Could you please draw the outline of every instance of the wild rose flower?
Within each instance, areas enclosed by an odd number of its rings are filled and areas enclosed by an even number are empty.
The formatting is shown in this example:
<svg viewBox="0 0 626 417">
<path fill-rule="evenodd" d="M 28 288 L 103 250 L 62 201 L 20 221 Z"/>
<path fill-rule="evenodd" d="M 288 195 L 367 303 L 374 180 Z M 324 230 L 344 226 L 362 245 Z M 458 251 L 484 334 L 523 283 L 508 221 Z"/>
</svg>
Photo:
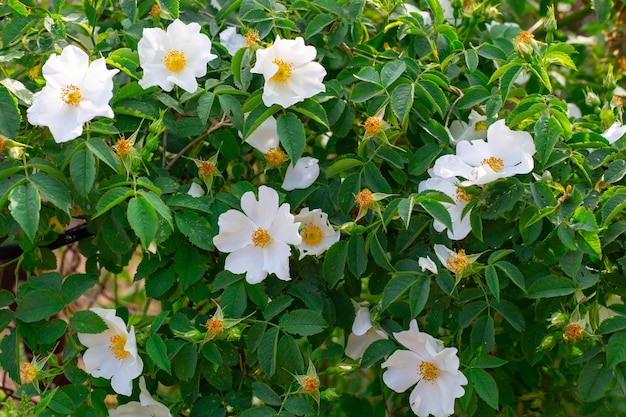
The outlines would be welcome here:
<svg viewBox="0 0 626 417">
<path fill-rule="evenodd" d="M 315 47 L 305 45 L 303 38 L 299 37 L 293 40 L 277 38 L 273 45 L 265 49 L 257 50 L 255 66 L 251 69 L 251 73 L 262 74 L 265 80 L 262 98 L 265 105 L 269 107 L 275 104 L 280 104 L 284 109 L 326 90 L 322 81 L 327 72 L 322 65 L 313 61 L 317 54 Z"/>
<path fill-rule="evenodd" d="M 167 31 L 157 28 L 145 28 L 141 39 L 138 44 L 138 52 L 141 66 L 143 70 L 143 77 L 138 83 L 145 89 L 156 85 L 167 91 L 171 91 L 175 84 L 190 93 L 197 91 L 197 83 L 196 78 L 204 76 L 207 71 L 207 63 L 218 57 L 210 52 L 212 44 L 209 38 L 200 32 L 200 24 L 193 22 L 186 25 L 177 19 L 168 26 Z"/>
<path fill-rule="evenodd" d="M 626 125 L 622 125 L 619 121 L 616 121 L 606 130 L 601 134 L 610 144 L 614 143 L 622 137 L 626 132 Z"/>
<path fill-rule="evenodd" d="M 409 397 L 409 403 L 412 410 L 418 417 L 427 417 L 431 414 L 436 417 L 446 417 L 454 414 L 454 405 L 455 399 L 464 396 L 464 386 L 469 382 L 459 368 L 460 364 L 456 348 L 444 348 L 441 341 L 424 332 L 420 332 L 416 320 L 412 320 L 408 331 L 393 333 L 396 340 L 410 350 L 397 350 L 380 366 L 387 369 L 383 375 L 383 380 L 387 386 L 396 392 L 401 393 L 415 385 Z"/>
<path fill-rule="evenodd" d="M 95 377 L 110 379 L 113 390 L 119 394 L 130 396 L 132 392 L 132 381 L 142 373 L 143 367 L 143 362 L 137 351 L 135 335 L 133 325 L 128 332 L 125 323 L 116 313 L 114 309 L 91 308 L 91 310 L 100 316 L 108 327 L 103 333 L 93 334 L 77 333 L 78 339 L 87 349 L 83 354 L 83 359 L 86 371 Z"/>
<path fill-rule="evenodd" d="M 378 340 L 384 339 L 388 339 L 387 333 L 378 326 L 374 326 L 371 322 L 371 315 L 369 309 L 365 307 L 360 307 L 357 311 L 355 319 L 352 328 L 352 333 L 349 335 L 345 350 L 345 355 L 355 360 L 359 360 L 369 345 Z"/>
<path fill-rule="evenodd" d="M 220 42 L 228 51 L 231 56 L 234 56 L 238 50 L 246 46 L 246 39 L 242 35 L 237 33 L 236 27 L 230 27 L 219 33 Z"/>
<path fill-rule="evenodd" d="M 289 244 L 296 245 L 301 244 L 301 238 L 298 232 L 299 223 L 294 221 L 294 217 L 290 212 L 290 205 L 286 203 L 279 206 L 278 192 L 266 186 L 260 186 L 258 193 L 258 201 L 251 191 L 244 194 L 241 199 L 241 206 L 243 213 L 237 210 L 230 210 L 220 215 L 218 220 L 219 234 L 215 236 L 213 241 L 217 249 L 223 252 L 229 253 L 225 261 L 225 269 L 236 274 L 246 273 L 246 280 L 251 284 L 261 283 L 269 273 L 274 273 L 279 279 L 287 281 L 291 279 L 289 275 L 289 258 L 291 251 Z"/>
<path fill-rule="evenodd" d="M 142 376 L 139 381 L 140 393 L 139 397 L 140 401 L 134 401 L 121 405 L 115 409 L 109 410 L 109 417 L 172 417 L 170 410 L 165 405 L 153 399 L 146 387 L 145 381 Z"/>
<path fill-rule="evenodd" d="M 450 249 L 443 245 L 439 244 L 435 244 L 434 249 L 435 253 L 440 261 L 443 265 L 447 269 L 456 274 L 462 274 L 469 266 L 472 261 L 466 254 L 464 249 L 461 249 L 457 252 Z"/>
<path fill-rule="evenodd" d="M 290 191 L 296 189 L 305 189 L 312 185 L 318 177 L 320 172 L 319 163 L 317 159 L 310 157 L 303 157 L 298 159 L 298 160 L 294 167 L 293 164 L 289 164 L 285 174 L 285 178 L 281 187 L 285 190 Z"/>
<path fill-rule="evenodd" d="M 112 78 L 119 70 L 107 70 L 104 57 L 97 59 L 90 64 L 88 55 L 76 46 L 70 45 L 65 47 L 60 55 L 52 54 L 43 66 L 42 71 L 43 75 L 46 80 L 46 86 L 33 96 L 33 105 L 27 109 L 28 120 L 33 125 L 49 127 L 55 142 L 62 143 L 79 137 L 83 131 L 83 124 L 98 116 L 113 118 L 114 114 L 109 104 L 113 94 L 113 83 Z"/>
<path fill-rule="evenodd" d="M 480 114 L 474 110 L 471 110 L 469 117 L 469 122 L 457 120 L 452 121 L 449 128 L 447 129 L 450 137 L 450 142 L 455 145 L 462 141 L 466 140 L 485 139 L 487 135 L 486 122 L 486 116 Z"/>
<path fill-rule="evenodd" d="M 302 239 L 301 243 L 297 246 L 300 253 L 299 259 L 303 259 L 307 255 L 311 255 L 316 256 L 321 254 L 340 239 L 340 232 L 333 229 L 328 220 L 328 215 L 319 209 L 315 209 L 303 208 L 298 215 L 295 216 L 295 221 L 300 223 L 300 235 Z"/>
<path fill-rule="evenodd" d="M 454 183 L 458 181 L 454 178 L 430 178 L 421 182 L 418 187 L 419 192 L 426 190 L 436 190 L 444 193 L 453 199 L 456 203 L 441 202 L 450 215 L 452 223 L 452 229 L 447 230 L 448 237 L 453 240 L 460 240 L 465 238 L 470 233 L 471 228 L 469 212 L 464 215 L 462 214 L 471 198 L 463 189 Z M 443 232 L 448 227 L 438 220 L 434 220 L 433 227 L 438 232 Z"/>
<path fill-rule="evenodd" d="M 483 185 L 498 179 L 531 172 L 534 166 L 533 156 L 536 151 L 532 136 L 528 132 L 512 131 L 506 126 L 504 120 L 499 120 L 487 128 L 487 141 L 480 140 L 462 141 L 456 146 L 456 155 L 445 155 L 437 159 L 432 170 L 434 176 L 446 178 L 461 177 L 467 179 L 459 184 L 463 186 L 474 185 Z"/>
</svg>

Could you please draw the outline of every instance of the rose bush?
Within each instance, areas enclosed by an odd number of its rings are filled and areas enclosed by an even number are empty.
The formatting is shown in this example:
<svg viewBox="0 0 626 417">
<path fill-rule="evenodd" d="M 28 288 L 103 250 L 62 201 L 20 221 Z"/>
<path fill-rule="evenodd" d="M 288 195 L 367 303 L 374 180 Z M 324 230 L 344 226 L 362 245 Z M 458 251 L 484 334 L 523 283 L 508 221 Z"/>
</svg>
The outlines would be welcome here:
<svg viewBox="0 0 626 417">
<path fill-rule="evenodd" d="M 0 365 L 3 372 L 0 416 L 238 416 L 245 417 L 430 415 L 440 416 L 600 416 L 626 414 L 625 185 L 626 166 L 623 115 L 625 57 L 622 4 L 610 0 L 546 2 L 495 1 L 255 0 L 78 2 L 11 0 L 0 5 L 0 259 Z M 75 241 L 85 264 L 69 272 L 62 256 Z"/>
</svg>

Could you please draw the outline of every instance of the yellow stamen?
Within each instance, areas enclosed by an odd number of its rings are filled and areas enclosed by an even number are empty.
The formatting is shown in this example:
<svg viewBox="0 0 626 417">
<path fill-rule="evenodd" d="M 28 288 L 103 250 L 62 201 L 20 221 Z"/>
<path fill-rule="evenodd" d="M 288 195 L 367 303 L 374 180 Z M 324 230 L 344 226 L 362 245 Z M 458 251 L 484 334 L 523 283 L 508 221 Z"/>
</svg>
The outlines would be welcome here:
<svg viewBox="0 0 626 417">
<path fill-rule="evenodd" d="M 467 202 L 471 201 L 472 197 L 468 194 L 461 188 L 457 187 L 455 195 L 456 197 L 456 201 L 459 202 Z"/>
<path fill-rule="evenodd" d="M 462 273 L 469 264 L 469 261 L 463 248 L 456 253 L 451 254 L 446 261 L 446 268 L 451 271 L 456 272 L 454 273 L 458 274 Z"/>
<path fill-rule="evenodd" d="M 37 371 L 35 367 L 32 363 L 28 362 L 21 362 L 20 365 L 20 377 L 22 384 L 30 384 L 35 380 Z"/>
<path fill-rule="evenodd" d="M 355 202 L 360 208 L 365 210 L 370 208 L 374 205 L 374 201 L 373 194 L 370 190 L 366 188 L 359 192 L 355 197 Z"/>
<path fill-rule="evenodd" d="M 4 149 L 6 145 L 5 137 L 4 136 L 0 134 L 0 155 Z"/>
<path fill-rule="evenodd" d="M 113 147 L 117 155 L 121 158 L 127 155 L 131 152 L 133 147 L 131 142 L 129 140 L 123 139 L 119 139 Z"/>
<path fill-rule="evenodd" d="M 324 234 L 320 228 L 316 224 L 310 223 L 305 225 L 302 231 L 301 235 L 303 243 L 310 246 L 316 246 L 324 239 Z"/>
<path fill-rule="evenodd" d="M 306 376 L 303 380 L 302 386 L 302 390 L 305 394 L 309 395 L 313 394 L 319 390 L 319 381 L 317 377 L 311 376 Z"/>
<path fill-rule="evenodd" d="M 279 147 L 274 147 L 269 149 L 267 153 L 265 155 L 265 159 L 272 165 L 279 165 L 284 162 L 287 158 L 287 156 L 283 150 Z"/>
<path fill-rule="evenodd" d="M 259 37 L 259 32 L 256 30 L 250 30 L 245 36 L 246 47 L 249 47 L 254 45 L 259 42 L 260 38 Z"/>
<path fill-rule="evenodd" d="M 254 246 L 263 248 L 268 244 L 270 243 L 271 239 L 271 237 L 267 230 L 266 230 L 262 228 L 259 228 L 253 232 L 252 237 L 252 241 L 254 245 Z"/>
<path fill-rule="evenodd" d="M 430 362 L 424 361 L 420 363 L 418 368 L 418 372 L 421 376 L 423 380 L 433 383 L 437 379 L 438 375 L 438 369 L 434 363 Z"/>
<path fill-rule="evenodd" d="M 213 176 L 216 172 L 216 168 L 214 163 L 207 161 L 202 161 L 202 162 L 198 168 L 199 172 L 201 178 L 205 178 Z"/>
<path fill-rule="evenodd" d="M 515 39 L 518 43 L 519 42 L 526 44 L 531 44 L 534 38 L 534 35 L 530 32 L 526 31 L 522 31 Z"/>
<path fill-rule="evenodd" d="M 504 162 L 501 158 L 497 158 L 492 156 L 484 159 L 481 161 L 481 165 L 489 165 L 491 169 L 495 172 L 499 172 L 504 166 Z"/>
<path fill-rule="evenodd" d="M 120 360 L 124 359 L 131 353 L 125 350 L 125 345 L 127 340 L 126 337 L 119 335 L 115 335 L 110 338 L 110 342 L 109 349 L 113 354 L 116 359 Z"/>
<path fill-rule="evenodd" d="M 212 317 L 212 318 L 208 320 L 205 326 L 207 329 L 209 334 L 214 336 L 220 334 L 224 329 L 224 321 L 217 317 Z"/>
<path fill-rule="evenodd" d="M 289 79 L 293 70 L 293 66 L 281 60 L 276 59 L 272 62 L 279 67 L 278 68 L 277 72 L 273 75 L 271 79 L 282 83 L 286 83 Z"/>
<path fill-rule="evenodd" d="M 148 14 L 151 16 L 155 17 L 159 17 L 161 15 L 162 11 L 162 10 L 158 4 L 154 4 L 151 8 Z"/>
<path fill-rule="evenodd" d="M 186 67 L 186 60 L 184 51 L 169 49 L 164 58 L 164 64 L 167 69 L 173 72 L 178 72 L 182 70 Z"/>
<path fill-rule="evenodd" d="M 62 88 L 61 98 L 63 102 L 69 105 L 76 106 L 81 102 L 82 96 L 80 88 L 72 84 L 71 84 L 66 87 Z"/>
<path fill-rule="evenodd" d="M 478 121 L 480 122 L 476 122 L 475 126 L 475 130 L 478 131 L 482 131 L 487 130 L 487 125 L 485 121 Z"/>
<path fill-rule="evenodd" d="M 372 136 L 377 134 L 381 132 L 382 130 L 382 121 L 380 118 L 373 116 L 367 118 L 364 124 L 364 129 L 367 134 Z"/>
<path fill-rule="evenodd" d="M 583 328 L 580 324 L 576 323 L 570 323 L 565 326 L 564 330 L 565 332 L 563 337 L 567 340 L 569 340 L 573 341 L 578 339 L 582 337 L 583 335 Z"/>
</svg>

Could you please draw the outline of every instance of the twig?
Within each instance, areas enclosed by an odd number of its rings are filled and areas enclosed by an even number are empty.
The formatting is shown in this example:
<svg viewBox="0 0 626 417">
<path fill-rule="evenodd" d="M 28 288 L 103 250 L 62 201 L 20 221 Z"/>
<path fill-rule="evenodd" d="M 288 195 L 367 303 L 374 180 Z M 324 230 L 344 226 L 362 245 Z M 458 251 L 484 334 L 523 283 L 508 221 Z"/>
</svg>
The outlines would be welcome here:
<svg viewBox="0 0 626 417">
<path fill-rule="evenodd" d="M 93 235 L 92 233 L 87 230 L 87 225 L 84 224 L 68 230 L 62 234 L 53 242 L 43 247 L 53 250 Z M 18 243 L 11 243 L 0 246 L 0 260 L 11 260 L 16 258 L 23 254 L 23 250 Z"/>
</svg>

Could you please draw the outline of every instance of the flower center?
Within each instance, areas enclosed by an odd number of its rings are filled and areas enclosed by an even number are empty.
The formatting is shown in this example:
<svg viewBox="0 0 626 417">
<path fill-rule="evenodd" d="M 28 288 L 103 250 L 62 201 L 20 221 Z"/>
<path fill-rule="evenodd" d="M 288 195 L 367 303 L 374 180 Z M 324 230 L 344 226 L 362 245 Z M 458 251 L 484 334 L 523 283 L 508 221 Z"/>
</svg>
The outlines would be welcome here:
<svg viewBox="0 0 626 417">
<path fill-rule="evenodd" d="M 121 158 L 127 155 L 131 152 L 132 148 L 132 143 L 128 140 L 124 139 L 120 139 L 122 140 L 117 141 L 113 148 L 118 156 Z"/>
<path fill-rule="evenodd" d="M 319 381 L 317 377 L 311 376 L 306 376 L 303 380 L 302 387 L 302 391 L 306 394 L 310 395 L 318 391 L 319 387 Z"/>
<path fill-rule="evenodd" d="M 279 147 L 274 147 L 269 149 L 267 153 L 265 155 L 265 159 L 272 165 L 279 165 L 284 162 L 287 158 L 287 156 L 283 150 Z"/>
<path fill-rule="evenodd" d="M 530 32 L 526 31 L 522 31 L 516 38 L 517 41 L 526 44 L 531 44 L 534 38 L 534 35 Z"/>
<path fill-rule="evenodd" d="M 155 17 L 159 17 L 161 15 L 162 11 L 162 10 L 158 4 L 154 4 L 151 8 L 148 14 L 151 16 Z"/>
<path fill-rule="evenodd" d="M 301 235 L 303 243 L 304 243 L 310 246 L 316 246 L 324 239 L 324 234 L 320 228 L 316 225 L 312 223 L 308 223 L 304 228 Z"/>
<path fill-rule="evenodd" d="M 418 372 L 422 377 L 422 379 L 432 383 L 437 379 L 438 375 L 438 369 L 434 363 L 430 362 L 424 361 L 420 363 L 418 368 Z"/>
<path fill-rule="evenodd" d="M 278 66 L 278 70 L 271 78 L 271 79 L 282 83 L 286 83 L 289 79 L 293 70 L 293 66 L 281 60 L 276 59 L 272 62 Z"/>
<path fill-rule="evenodd" d="M 362 209 L 367 209 L 371 208 L 374 204 L 374 201 L 373 194 L 370 190 L 366 188 L 359 192 L 355 197 L 355 201 L 358 206 Z"/>
<path fill-rule="evenodd" d="M 244 39 L 245 37 L 246 46 L 249 47 L 254 45 L 260 40 L 259 36 L 259 32 L 255 30 L 251 30 L 245 35 Z"/>
<path fill-rule="evenodd" d="M 497 158 L 492 156 L 484 159 L 481 161 L 481 165 L 487 165 L 495 172 L 499 172 L 504 166 L 504 162 L 501 158 Z"/>
<path fill-rule="evenodd" d="M 76 106 L 81 102 L 82 96 L 80 88 L 72 84 L 71 84 L 66 87 L 62 88 L 61 98 L 63 102 L 69 105 Z"/>
<path fill-rule="evenodd" d="M 375 135 L 382 131 L 382 121 L 378 117 L 372 116 L 367 118 L 364 124 L 364 128 L 367 134 L 370 135 Z"/>
<path fill-rule="evenodd" d="M 224 325 L 223 320 L 217 317 L 212 317 L 214 318 L 209 319 L 205 325 L 210 335 L 216 335 L 222 332 L 224 328 Z"/>
<path fill-rule="evenodd" d="M 564 330 L 565 330 L 564 338 L 567 340 L 576 340 L 582 337 L 583 335 L 583 328 L 580 324 L 576 323 L 570 323 L 565 326 Z"/>
<path fill-rule="evenodd" d="M 36 376 L 36 370 L 35 366 L 31 363 L 27 362 L 21 362 L 20 365 L 20 379 L 23 384 L 30 384 L 35 380 Z"/>
<path fill-rule="evenodd" d="M 468 202 L 472 199 L 471 195 L 467 194 L 462 188 L 458 187 L 457 187 L 455 195 L 456 197 L 456 201 L 459 202 Z"/>
<path fill-rule="evenodd" d="M 116 359 L 120 360 L 124 359 L 131 353 L 125 350 L 125 346 L 127 339 L 123 336 L 119 335 L 115 335 L 110 338 L 110 342 L 109 349 L 113 354 Z"/>
<path fill-rule="evenodd" d="M 478 131 L 483 131 L 487 129 L 487 125 L 485 121 L 478 121 L 480 122 L 476 122 L 475 126 L 475 130 Z"/>
<path fill-rule="evenodd" d="M 252 241 L 254 245 L 254 246 L 263 248 L 268 244 L 270 243 L 271 239 L 271 237 L 267 230 L 266 230 L 262 228 L 259 228 L 253 232 L 252 237 Z"/>
<path fill-rule="evenodd" d="M 182 70 L 186 67 L 186 60 L 184 51 L 169 49 L 164 58 L 164 64 L 167 69 L 173 72 L 178 72 Z"/>
<path fill-rule="evenodd" d="M 454 272 L 458 274 L 462 273 L 469 264 L 469 261 L 463 248 L 456 253 L 452 254 L 447 258 L 446 263 L 446 268 L 449 270 Z"/>
<path fill-rule="evenodd" d="M 202 161 L 202 162 L 199 167 L 199 172 L 201 177 L 204 178 L 209 177 L 215 175 L 216 171 L 215 164 L 212 163 L 208 161 Z"/>
</svg>

